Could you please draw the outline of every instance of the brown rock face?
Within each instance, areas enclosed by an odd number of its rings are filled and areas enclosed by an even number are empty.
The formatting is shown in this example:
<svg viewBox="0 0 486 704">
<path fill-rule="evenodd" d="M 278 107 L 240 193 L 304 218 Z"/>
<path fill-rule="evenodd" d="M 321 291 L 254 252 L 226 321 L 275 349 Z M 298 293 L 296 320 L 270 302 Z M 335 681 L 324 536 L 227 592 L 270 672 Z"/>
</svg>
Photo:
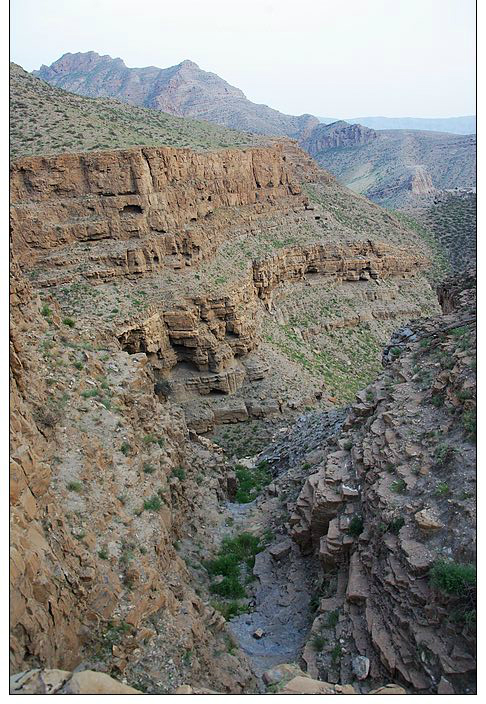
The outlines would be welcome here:
<svg viewBox="0 0 486 704">
<path fill-rule="evenodd" d="M 297 182 L 293 180 L 283 158 L 281 145 L 274 148 L 239 150 L 201 154 L 188 150 L 165 148 L 148 148 L 89 154 L 66 154 L 53 157 L 36 157 L 23 159 L 13 164 L 11 178 L 13 213 L 12 244 L 21 263 L 50 250 L 80 242 L 97 242 L 101 240 L 128 241 L 123 250 L 115 246 L 110 260 L 113 275 L 152 271 L 168 265 L 177 268 L 197 262 L 213 253 L 224 237 L 224 229 L 203 221 L 222 208 L 253 206 L 257 214 L 281 204 L 300 206 L 306 201 Z M 191 222 L 198 222 L 201 226 L 196 234 L 191 228 Z M 110 270 L 96 274 L 110 276 Z"/>
</svg>

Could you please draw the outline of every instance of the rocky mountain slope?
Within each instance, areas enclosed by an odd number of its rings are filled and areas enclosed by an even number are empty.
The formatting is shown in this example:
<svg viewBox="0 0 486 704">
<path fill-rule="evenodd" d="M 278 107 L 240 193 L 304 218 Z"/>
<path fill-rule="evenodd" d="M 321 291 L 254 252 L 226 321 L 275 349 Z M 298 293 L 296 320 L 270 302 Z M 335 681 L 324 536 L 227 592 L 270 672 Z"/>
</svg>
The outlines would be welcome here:
<svg viewBox="0 0 486 704">
<path fill-rule="evenodd" d="M 178 147 L 190 146 L 196 149 L 203 149 L 255 145 L 266 141 L 256 135 L 246 134 L 205 122 L 186 119 L 144 108 L 130 106 L 116 100 L 84 98 L 52 86 L 26 72 L 20 66 L 10 64 L 10 142 L 12 158 L 29 155 L 129 147 L 142 145 L 153 146 L 162 144 Z"/>
<path fill-rule="evenodd" d="M 150 108 L 174 115 L 195 118 L 217 123 L 234 129 L 253 132 L 259 134 L 282 135 L 301 140 L 318 124 L 318 119 L 310 115 L 292 116 L 286 115 L 265 105 L 258 105 L 248 100 L 241 90 L 232 86 L 215 74 L 200 69 L 194 62 L 187 60 L 177 65 L 164 69 L 154 67 L 127 68 L 121 58 L 113 59 L 107 55 L 101 56 L 94 52 L 66 54 L 48 67 L 43 65 L 34 75 L 56 86 L 81 95 L 92 97 L 111 97 L 130 104 Z"/>
<path fill-rule="evenodd" d="M 475 534 L 476 438 L 475 321 L 475 275 L 445 282 L 438 290 L 444 316 L 412 324 L 396 333 L 384 353 L 385 372 L 357 396 L 343 425 L 343 432 L 305 483 L 289 521 L 291 533 L 305 551 L 316 551 L 322 566 L 323 579 L 318 612 L 304 656 L 308 672 L 321 679 L 348 681 L 354 671 L 359 679 L 372 678 L 385 671 L 415 690 L 443 693 L 472 693 L 475 688 Z"/>
<path fill-rule="evenodd" d="M 320 165 L 335 175 L 338 180 L 354 190 L 387 207 L 401 207 L 419 202 L 421 198 L 434 196 L 440 190 L 458 188 L 474 188 L 476 183 L 475 167 L 476 159 L 476 139 L 474 135 L 459 135 L 411 130 L 374 130 L 358 125 L 352 125 L 341 121 L 328 125 L 320 124 L 301 144 Z"/>
<path fill-rule="evenodd" d="M 470 135 L 476 133 L 476 115 L 463 116 L 446 118 L 416 118 L 410 117 L 394 118 L 377 116 L 346 118 L 345 121 L 352 124 L 359 124 L 377 130 L 389 130 L 393 129 L 416 130 L 439 132 L 446 132 L 456 134 Z M 318 118 L 325 124 L 329 124 L 338 121 L 334 118 Z"/>
</svg>

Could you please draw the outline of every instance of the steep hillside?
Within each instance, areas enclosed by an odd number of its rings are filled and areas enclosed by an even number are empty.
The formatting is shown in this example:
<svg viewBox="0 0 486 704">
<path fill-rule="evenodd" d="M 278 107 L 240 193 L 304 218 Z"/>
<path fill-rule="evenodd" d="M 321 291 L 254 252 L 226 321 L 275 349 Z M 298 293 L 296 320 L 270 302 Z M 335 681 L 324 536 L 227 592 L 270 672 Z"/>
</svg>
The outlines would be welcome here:
<svg viewBox="0 0 486 704">
<path fill-rule="evenodd" d="M 460 273 L 476 265 L 477 228 L 477 203 L 476 192 L 458 191 L 452 192 L 442 192 L 435 195 L 431 203 L 425 203 L 420 207 L 415 207 L 411 213 L 413 217 L 432 233 L 440 247 L 446 255 L 453 270 Z"/>
<path fill-rule="evenodd" d="M 194 62 L 186 60 L 180 64 L 164 69 L 154 67 L 138 68 L 127 68 L 121 58 L 113 59 L 107 55 L 101 56 L 94 52 L 64 55 L 49 67 L 43 65 L 34 75 L 56 86 L 84 96 L 95 97 L 112 97 L 133 105 L 147 107 L 175 115 L 195 118 L 217 123 L 232 128 L 261 134 L 282 135 L 298 139 L 304 138 L 318 122 L 312 115 L 289 116 L 263 105 L 253 103 L 247 99 L 241 90 L 232 86 L 215 74 L 201 70 Z"/>
<path fill-rule="evenodd" d="M 475 186 L 476 137 L 472 135 L 464 136 L 422 131 L 402 130 L 390 130 L 376 131 L 341 121 L 330 125 L 321 125 L 313 130 L 309 137 L 301 144 L 317 162 L 336 176 L 340 182 L 380 204 L 389 207 L 400 207 L 416 202 L 425 196 L 432 196 L 439 190 L 457 188 L 470 188 Z"/>
<path fill-rule="evenodd" d="M 54 87 L 24 71 L 20 66 L 10 64 L 10 138 L 12 158 L 29 155 L 128 147 L 141 145 L 154 146 L 163 144 L 180 147 L 189 146 L 198 149 L 255 145 L 263 140 L 254 135 L 241 133 L 212 124 L 181 118 L 147 109 L 130 106 L 116 100 L 84 98 Z"/>
</svg>

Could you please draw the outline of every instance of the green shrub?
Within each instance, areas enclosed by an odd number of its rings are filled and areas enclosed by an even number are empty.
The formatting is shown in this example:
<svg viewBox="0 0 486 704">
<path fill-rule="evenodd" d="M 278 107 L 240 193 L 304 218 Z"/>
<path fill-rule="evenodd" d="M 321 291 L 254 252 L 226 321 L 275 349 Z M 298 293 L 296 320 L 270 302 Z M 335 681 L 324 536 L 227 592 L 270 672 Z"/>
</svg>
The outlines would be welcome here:
<svg viewBox="0 0 486 704">
<path fill-rule="evenodd" d="M 67 486 L 68 490 L 73 491 L 79 493 L 81 492 L 83 488 L 83 484 L 81 482 L 77 481 L 72 481 L 67 484 Z"/>
<path fill-rule="evenodd" d="M 220 556 L 206 563 L 205 567 L 210 575 L 237 576 L 240 572 L 240 560 L 237 555 L 229 553 Z"/>
<path fill-rule="evenodd" d="M 320 634 L 313 637 L 312 642 L 312 646 L 315 651 L 318 652 L 322 651 L 323 648 L 326 643 L 326 638 Z"/>
<path fill-rule="evenodd" d="M 74 367 L 79 370 L 82 370 L 84 368 L 82 362 L 78 361 L 74 362 Z"/>
<path fill-rule="evenodd" d="M 391 531 L 393 534 L 398 535 L 398 534 L 400 530 L 404 525 L 405 524 L 405 520 L 401 517 L 396 517 L 398 518 L 393 519 L 388 525 L 387 529 Z"/>
<path fill-rule="evenodd" d="M 363 517 L 356 515 L 351 519 L 348 529 L 348 533 L 354 537 L 358 537 L 362 533 L 363 529 Z"/>
<path fill-rule="evenodd" d="M 175 477 L 181 481 L 185 480 L 186 478 L 186 474 L 183 468 L 181 467 L 176 467 L 172 472 L 172 476 Z"/>
<path fill-rule="evenodd" d="M 248 611 L 248 606 L 242 605 L 236 600 L 233 600 L 225 602 L 216 602 L 218 601 L 211 602 L 211 606 L 216 610 L 220 612 L 226 620 L 230 620 L 232 618 Z"/>
<path fill-rule="evenodd" d="M 162 507 L 162 503 L 158 495 L 155 495 L 150 498 L 145 500 L 143 506 L 144 510 L 157 511 Z"/>
<path fill-rule="evenodd" d="M 407 487 L 406 483 L 404 479 L 400 479 L 393 481 L 390 487 L 391 490 L 395 493 L 403 494 L 406 491 Z"/>
<path fill-rule="evenodd" d="M 440 467 L 445 466 L 451 462 L 454 456 L 456 451 L 454 447 L 449 445 L 445 443 L 440 443 L 437 447 L 435 451 L 435 459 L 436 465 Z"/>
<path fill-rule="evenodd" d="M 430 580 L 433 586 L 446 593 L 452 595 L 460 595 L 469 590 L 476 584 L 476 569 L 474 565 L 469 563 L 458 563 L 451 560 L 438 560 L 433 566 L 429 573 Z"/>
<path fill-rule="evenodd" d="M 330 628 L 335 628 L 339 620 L 339 610 L 335 610 L 333 611 L 328 613 L 326 621 L 326 626 Z"/>
<path fill-rule="evenodd" d="M 67 317 L 65 318 L 64 318 L 62 322 L 66 325 L 72 328 L 74 328 L 75 324 L 75 321 L 71 318 Z"/>
<path fill-rule="evenodd" d="M 333 664 L 337 664 L 340 660 L 342 656 L 342 649 L 340 645 L 336 644 L 331 652 L 331 657 Z"/>
<path fill-rule="evenodd" d="M 442 482 L 441 482 L 436 485 L 435 495 L 440 496 L 444 496 L 448 494 L 449 492 L 449 487 L 448 483 Z"/>
<path fill-rule="evenodd" d="M 218 583 L 213 583 L 210 587 L 210 592 L 224 597 L 233 598 L 242 598 L 246 596 L 246 590 L 240 582 L 238 576 L 232 575 L 223 578 L 223 580 Z"/>
<path fill-rule="evenodd" d="M 156 468 L 152 465 L 148 463 L 144 463 L 143 468 L 143 472 L 147 474 L 153 474 L 156 470 Z"/>
<path fill-rule="evenodd" d="M 126 456 L 128 456 L 128 455 L 131 450 L 131 446 L 129 443 L 125 442 L 124 441 L 120 447 L 120 451 Z"/>
<path fill-rule="evenodd" d="M 47 317 L 49 317 L 52 313 L 52 312 L 48 305 L 46 304 L 42 306 L 41 311 L 42 316 Z"/>
<path fill-rule="evenodd" d="M 107 560 L 109 556 L 106 547 L 104 547 L 98 551 L 98 555 L 101 559 L 106 560 Z"/>
<path fill-rule="evenodd" d="M 94 389 L 89 389 L 82 392 L 81 394 L 85 399 L 93 397 L 100 395 L 98 389 L 92 388 Z"/>
<path fill-rule="evenodd" d="M 466 410 L 462 415 L 462 424 L 464 429 L 467 436 L 472 439 L 476 439 L 477 430 L 477 426 L 476 413 L 471 410 Z"/>
</svg>

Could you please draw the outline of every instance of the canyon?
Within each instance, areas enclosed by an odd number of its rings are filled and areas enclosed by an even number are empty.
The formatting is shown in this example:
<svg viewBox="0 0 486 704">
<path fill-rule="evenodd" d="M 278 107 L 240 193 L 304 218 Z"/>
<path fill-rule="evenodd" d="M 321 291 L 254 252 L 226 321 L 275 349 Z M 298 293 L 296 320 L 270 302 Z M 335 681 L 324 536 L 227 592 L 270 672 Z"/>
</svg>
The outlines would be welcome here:
<svg viewBox="0 0 486 704">
<path fill-rule="evenodd" d="M 12 692 L 278 693 L 470 693 L 474 691 L 474 593 L 469 570 L 474 561 L 475 275 L 444 280 L 444 264 L 432 242 L 402 219 L 342 186 L 290 140 L 281 138 L 255 144 L 236 132 L 237 145 L 217 149 L 211 139 L 198 149 L 157 145 L 25 155 L 11 166 L 11 644 Z M 446 591 L 439 574 L 444 565 L 464 568 L 464 594 Z"/>
</svg>

